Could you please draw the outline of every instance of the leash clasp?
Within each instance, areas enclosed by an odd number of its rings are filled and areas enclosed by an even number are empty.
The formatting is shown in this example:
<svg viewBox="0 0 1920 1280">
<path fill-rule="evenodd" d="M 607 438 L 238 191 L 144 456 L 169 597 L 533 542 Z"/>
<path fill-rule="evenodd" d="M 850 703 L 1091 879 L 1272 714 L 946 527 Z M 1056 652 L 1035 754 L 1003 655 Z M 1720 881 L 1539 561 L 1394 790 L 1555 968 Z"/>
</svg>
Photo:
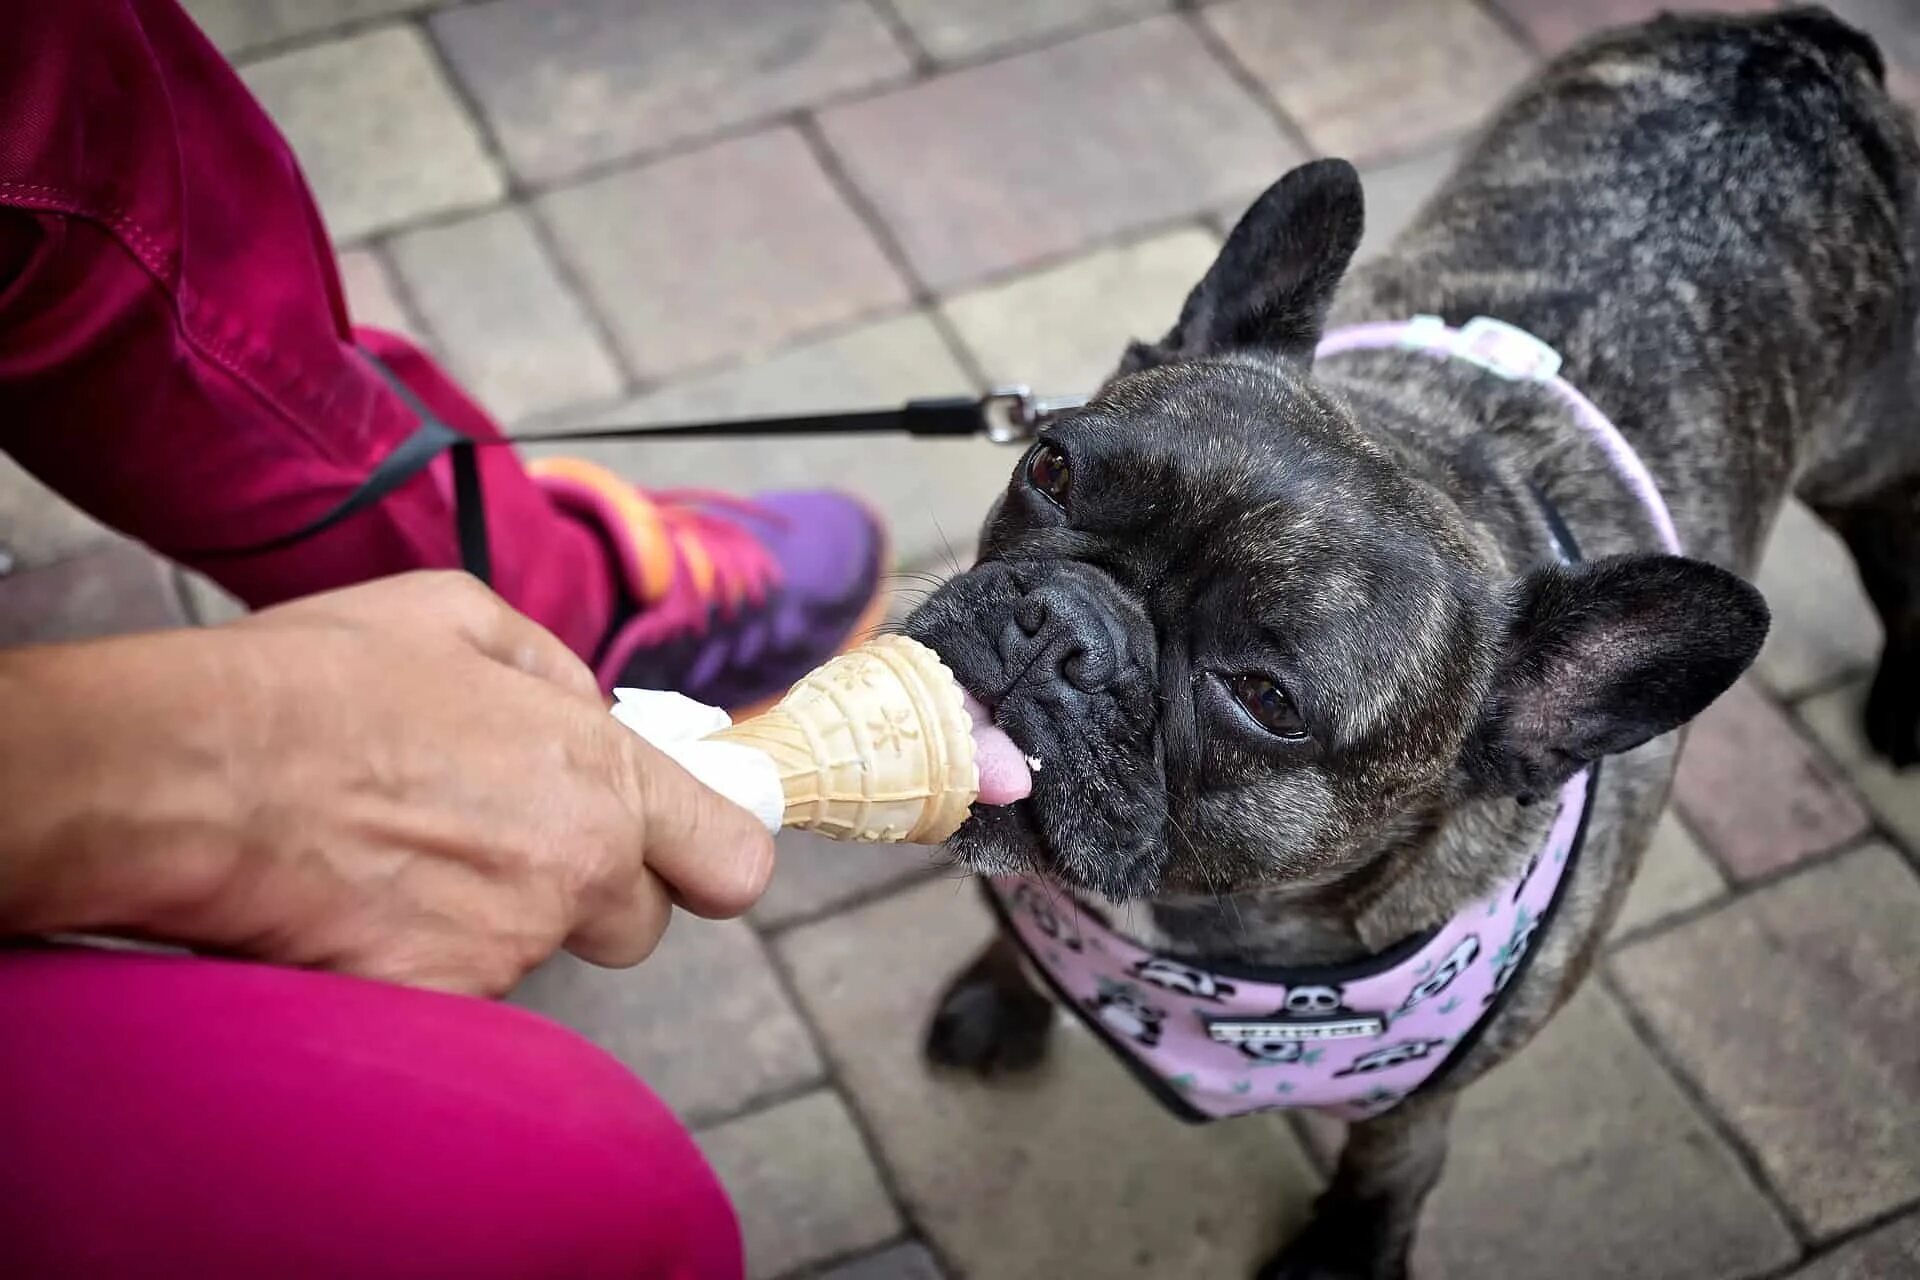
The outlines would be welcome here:
<svg viewBox="0 0 1920 1280">
<path fill-rule="evenodd" d="M 997 444 L 1022 444 L 1032 440 L 1052 416 L 1087 404 L 1088 396 L 1040 397 L 1026 385 L 1010 385 L 996 388 L 981 399 L 980 406 L 986 438 Z"/>
</svg>

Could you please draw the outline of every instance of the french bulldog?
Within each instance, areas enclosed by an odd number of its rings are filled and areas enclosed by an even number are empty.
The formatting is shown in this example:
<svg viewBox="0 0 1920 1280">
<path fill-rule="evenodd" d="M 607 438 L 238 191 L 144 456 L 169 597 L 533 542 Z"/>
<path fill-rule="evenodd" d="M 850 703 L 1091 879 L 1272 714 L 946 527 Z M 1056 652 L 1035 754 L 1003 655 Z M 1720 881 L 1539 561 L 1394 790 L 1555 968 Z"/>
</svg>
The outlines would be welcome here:
<svg viewBox="0 0 1920 1280">
<path fill-rule="evenodd" d="M 1089 904 L 1124 902 L 1137 941 L 1175 962 L 1281 966 L 1359 961 L 1445 919 L 1517 872 L 1541 843 L 1559 785 L 1600 760 L 1585 845 L 1530 959 L 1457 1070 L 1352 1128 L 1312 1222 L 1259 1276 L 1381 1279 L 1404 1276 L 1421 1205 L 1440 1174 L 1455 1097 L 1539 1031 L 1590 969 L 1666 801 L 1684 726 L 1728 689 L 1758 655 L 1770 618 L 1749 576 L 1780 504 L 1795 492 L 1844 537 L 1886 630 L 1885 650 L 1865 713 L 1870 743 L 1896 765 L 1920 760 L 1920 378 L 1916 352 L 1919 146 L 1870 39 L 1818 8 L 1755 16 L 1676 16 L 1595 37 L 1556 60 L 1496 111 L 1450 177 L 1382 258 L 1349 272 L 1362 229 L 1362 186 L 1349 163 L 1321 159 L 1287 173 L 1247 210 L 1163 339 L 1132 344 L 1097 397 L 1048 424 L 987 516 L 974 567 L 945 583 L 904 625 L 939 653 L 1022 752 L 1044 763 L 1022 803 L 976 810 L 949 849 L 970 870 L 1031 875 Z M 1420 350 L 1366 350 L 1313 359 L 1326 328 L 1418 316 L 1498 318 L 1558 349 L 1564 378 L 1609 415 L 1664 495 L 1685 554 L 1662 552 L 1648 513 L 1561 399 L 1537 383 Z M 1053 1011 L 1005 934 L 950 987 L 926 1041 L 934 1062 L 988 1073 L 1030 1066 L 1044 1054 Z M 1577 563 L 1555 554 L 1557 526 L 1578 541 Z"/>
</svg>

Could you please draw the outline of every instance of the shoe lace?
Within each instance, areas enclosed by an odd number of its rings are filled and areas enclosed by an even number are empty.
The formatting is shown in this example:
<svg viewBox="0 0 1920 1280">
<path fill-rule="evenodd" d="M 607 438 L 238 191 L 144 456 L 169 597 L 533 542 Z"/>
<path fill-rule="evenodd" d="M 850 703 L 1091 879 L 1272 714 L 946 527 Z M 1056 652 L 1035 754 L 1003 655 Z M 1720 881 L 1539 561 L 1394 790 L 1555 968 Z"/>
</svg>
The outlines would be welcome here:
<svg viewBox="0 0 1920 1280">
<path fill-rule="evenodd" d="M 723 617 L 730 617 L 743 608 L 762 605 L 780 577 L 778 563 L 750 526 L 754 522 L 783 528 L 785 517 L 749 500 L 710 490 L 686 488 L 640 492 L 638 496 L 653 508 L 676 553 L 676 560 L 692 590 L 692 601 L 718 610 Z"/>
</svg>

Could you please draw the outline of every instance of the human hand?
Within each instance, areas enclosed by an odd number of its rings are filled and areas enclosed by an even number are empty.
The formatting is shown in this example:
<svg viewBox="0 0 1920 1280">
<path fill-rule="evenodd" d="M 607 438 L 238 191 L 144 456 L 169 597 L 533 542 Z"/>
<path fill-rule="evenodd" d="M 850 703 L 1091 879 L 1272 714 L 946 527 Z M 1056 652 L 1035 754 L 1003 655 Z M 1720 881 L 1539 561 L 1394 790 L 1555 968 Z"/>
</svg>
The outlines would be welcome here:
<svg viewBox="0 0 1920 1280">
<path fill-rule="evenodd" d="M 90 799 L 114 811 L 104 820 L 69 827 L 63 915 L 41 929 L 125 928 L 208 947 L 452 991 L 498 995 L 561 945 L 596 964 L 633 965 L 653 950 L 676 903 L 702 916 L 733 916 L 756 900 L 772 871 L 772 842 L 752 816 L 717 797 L 610 717 L 589 670 L 555 638 L 463 574 L 411 574 L 280 606 L 219 628 L 80 645 L 112 694 L 93 719 Z M 87 721 L 86 708 L 51 708 L 67 728 Z M 18 915 L 0 884 L 0 924 Z M 15 772 L 0 741 L 0 778 Z M 0 810 L 33 796 L 0 795 Z"/>
</svg>

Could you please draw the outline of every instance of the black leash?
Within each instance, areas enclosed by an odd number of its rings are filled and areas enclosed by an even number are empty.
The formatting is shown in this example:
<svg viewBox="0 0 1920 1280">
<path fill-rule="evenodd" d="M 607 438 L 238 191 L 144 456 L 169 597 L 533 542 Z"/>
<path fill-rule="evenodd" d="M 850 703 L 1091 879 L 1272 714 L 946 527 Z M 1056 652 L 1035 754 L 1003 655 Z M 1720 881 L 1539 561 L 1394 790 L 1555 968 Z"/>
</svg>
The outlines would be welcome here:
<svg viewBox="0 0 1920 1280">
<path fill-rule="evenodd" d="M 277 551 L 320 534 L 380 501 L 427 468 L 443 451 L 449 454 L 454 486 L 455 521 L 462 566 L 481 581 L 491 585 L 491 552 L 477 448 L 536 443 L 702 438 L 795 437 L 854 433 L 903 434 L 927 438 L 983 438 L 1000 444 L 1026 444 L 1052 415 L 1085 403 L 1081 397 L 1042 399 L 1023 387 L 1002 388 L 978 398 L 958 397 L 912 400 L 897 408 L 670 424 L 601 426 L 544 433 L 537 436 L 474 439 L 442 421 L 382 361 L 362 353 L 417 416 L 420 425 L 377 464 L 361 485 L 328 512 L 288 533 L 252 546 L 176 551 L 176 559 L 203 561 L 239 558 Z"/>
</svg>

